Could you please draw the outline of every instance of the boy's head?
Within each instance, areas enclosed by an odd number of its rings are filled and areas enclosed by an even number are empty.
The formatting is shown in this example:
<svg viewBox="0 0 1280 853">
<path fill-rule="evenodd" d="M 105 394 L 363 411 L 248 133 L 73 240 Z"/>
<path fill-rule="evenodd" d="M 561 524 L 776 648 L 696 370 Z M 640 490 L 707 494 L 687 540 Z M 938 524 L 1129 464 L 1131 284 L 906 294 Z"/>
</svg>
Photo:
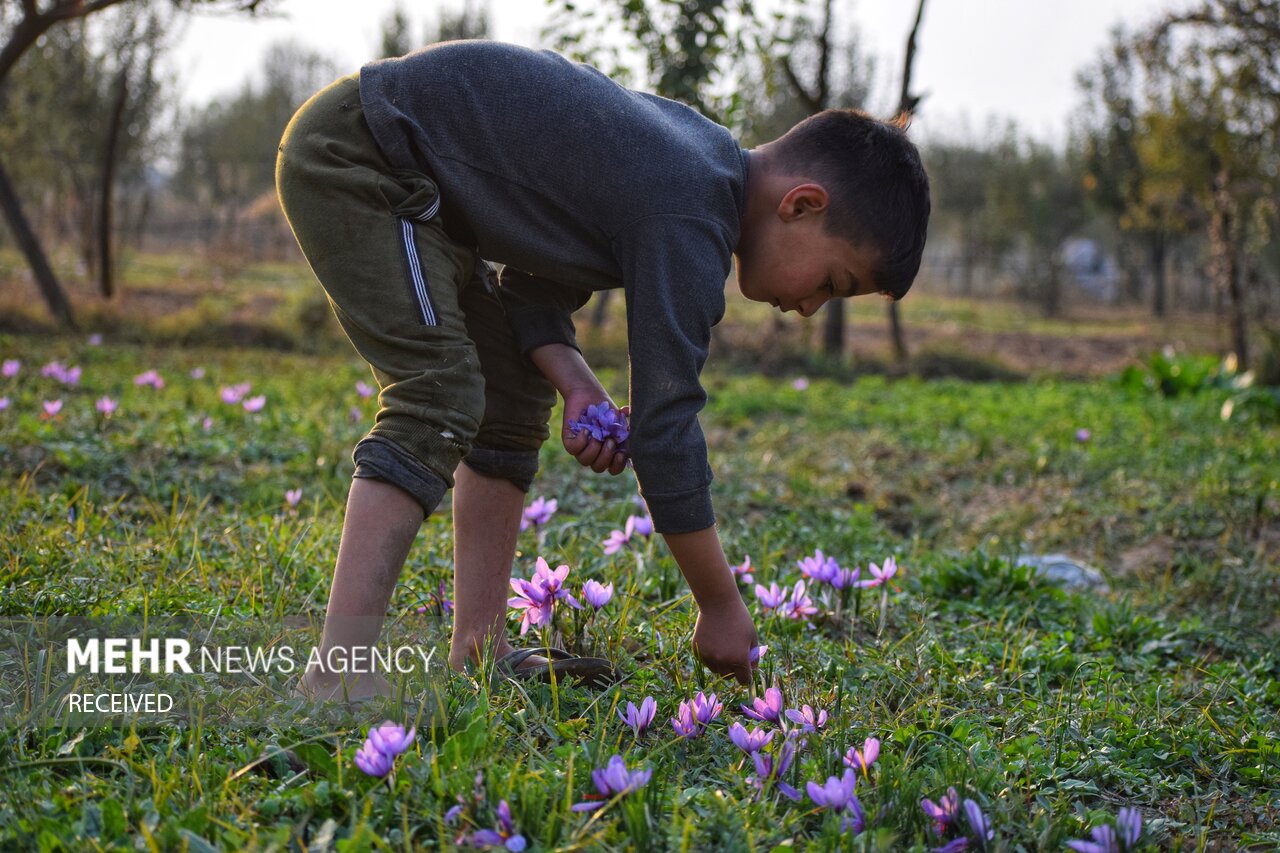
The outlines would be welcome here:
<svg viewBox="0 0 1280 853">
<path fill-rule="evenodd" d="M 928 179 L 915 145 L 907 137 L 905 116 L 886 123 L 854 110 L 827 110 L 803 120 L 783 136 L 753 152 L 742 238 L 737 249 L 739 283 L 744 296 L 809 316 L 829 298 L 879 292 L 899 300 L 910 287 L 918 271 L 925 242 L 930 203 Z"/>
</svg>

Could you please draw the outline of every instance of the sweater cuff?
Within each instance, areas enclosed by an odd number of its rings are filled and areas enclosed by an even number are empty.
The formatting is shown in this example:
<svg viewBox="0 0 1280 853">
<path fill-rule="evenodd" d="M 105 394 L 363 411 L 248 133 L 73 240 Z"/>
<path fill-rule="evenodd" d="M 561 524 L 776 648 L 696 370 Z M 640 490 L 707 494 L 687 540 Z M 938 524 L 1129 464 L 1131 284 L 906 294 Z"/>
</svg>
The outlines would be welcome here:
<svg viewBox="0 0 1280 853">
<path fill-rule="evenodd" d="M 714 526 L 716 521 L 709 486 L 695 491 L 669 495 L 644 495 L 656 531 L 665 534 L 675 534 L 695 532 Z"/>
<path fill-rule="evenodd" d="M 563 311 L 550 307 L 544 308 L 523 308 L 518 311 L 509 312 L 508 317 L 518 349 L 522 354 L 526 354 L 533 349 L 550 344 L 564 344 L 580 351 L 576 338 L 576 330 L 570 316 Z"/>
</svg>

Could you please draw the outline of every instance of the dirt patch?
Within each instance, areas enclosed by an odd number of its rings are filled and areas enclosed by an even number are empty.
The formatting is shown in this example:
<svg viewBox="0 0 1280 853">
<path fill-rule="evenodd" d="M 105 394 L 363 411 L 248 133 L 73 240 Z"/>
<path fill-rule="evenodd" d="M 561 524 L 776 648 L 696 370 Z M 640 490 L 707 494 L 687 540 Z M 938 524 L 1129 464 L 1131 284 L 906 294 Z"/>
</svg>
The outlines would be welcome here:
<svg viewBox="0 0 1280 853">
<path fill-rule="evenodd" d="M 1177 549 L 1177 543 L 1167 536 L 1160 535 L 1121 553 L 1115 565 L 1119 572 L 1126 575 L 1141 574 L 1152 568 L 1164 569 L 1171 565 Z"/>
</svg>

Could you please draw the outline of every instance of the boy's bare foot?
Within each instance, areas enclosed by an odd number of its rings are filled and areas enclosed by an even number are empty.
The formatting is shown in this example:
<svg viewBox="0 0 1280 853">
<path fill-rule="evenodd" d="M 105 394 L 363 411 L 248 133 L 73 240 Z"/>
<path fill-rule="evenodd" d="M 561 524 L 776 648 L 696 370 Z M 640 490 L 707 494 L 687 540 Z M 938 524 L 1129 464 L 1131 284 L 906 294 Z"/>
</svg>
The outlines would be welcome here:
<svg viewBox="0 0 1280 853">
<path fill-rule="evenodd" d="M 393 686 L 379 673 L 366 673 L 346 678 L 345 683 L 341 677 L 308 671 L 294 686 L 294 695 L 316 702 L 333 700 L 358 701 L 378 697 L 390 697 L 394 695 Z"/>
</svg>

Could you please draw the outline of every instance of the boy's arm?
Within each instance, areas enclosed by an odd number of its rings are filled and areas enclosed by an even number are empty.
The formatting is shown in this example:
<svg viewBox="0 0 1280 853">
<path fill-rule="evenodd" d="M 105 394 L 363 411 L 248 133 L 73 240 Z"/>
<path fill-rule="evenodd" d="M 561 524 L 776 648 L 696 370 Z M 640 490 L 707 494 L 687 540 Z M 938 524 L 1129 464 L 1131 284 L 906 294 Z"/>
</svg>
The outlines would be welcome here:
<svg viewBox="0 0 1280 853">
<path fill-rule="evenodd" d="M 696 532 L 664 535 L 665 540 L 687 581 L 699 608 L 699 614 L 693 638 L 694 651 L 701 661 L 716 674 L 734 676 L 743 684 L 749 684 L 751 675 L 750 650 L 759 643 L 753 620 L 743 602 L 724 553 L 715 526 Z"/>
<path fill-rule="evenodd" d="M 569 426 L 569 421 L 575 419 L 588 407 L 610 399 L 608 395 L 577 349 L 565 344 L 553 343 L 531 349 L 527 354 L 535 365 L 557 390 L 565 400 L 562 439 L 566 450 L 583 465 L 599 473 L 606 471 L 616 476 L 626 468 L 628 455 L 617 451 L 612 439 L 603 443 L 596 441 L 584 430 L 575 435 Z"/>
</svg>

